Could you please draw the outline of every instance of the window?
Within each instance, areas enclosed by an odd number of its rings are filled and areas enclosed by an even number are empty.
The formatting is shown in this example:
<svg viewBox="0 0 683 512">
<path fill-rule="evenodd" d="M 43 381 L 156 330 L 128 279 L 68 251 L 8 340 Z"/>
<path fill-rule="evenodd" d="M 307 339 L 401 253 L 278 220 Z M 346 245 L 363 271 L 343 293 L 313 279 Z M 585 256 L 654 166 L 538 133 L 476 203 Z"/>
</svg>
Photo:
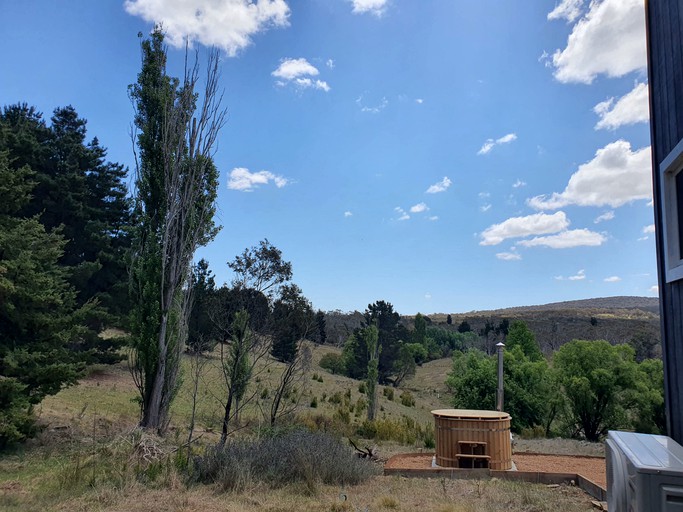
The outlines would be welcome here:
<svg viewBox="0 0 683 512">
<path fill-rule="evenodd" d="M 661 188 L 663 212 L 663 230 L 666 283 L 683 279 L 683 139 L 664 160 L 660 166 Z"/>
</svg>

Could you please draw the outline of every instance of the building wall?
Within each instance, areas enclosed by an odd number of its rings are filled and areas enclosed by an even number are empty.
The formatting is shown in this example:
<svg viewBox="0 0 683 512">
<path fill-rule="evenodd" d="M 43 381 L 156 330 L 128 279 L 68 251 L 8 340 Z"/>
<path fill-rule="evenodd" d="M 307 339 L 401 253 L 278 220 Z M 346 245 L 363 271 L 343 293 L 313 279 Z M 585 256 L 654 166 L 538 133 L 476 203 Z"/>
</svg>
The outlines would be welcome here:
<svg viewBox="0 0 683 512">
<path fill-rule="evenodd" d="M 657 247 L 663 352 L 668 435 L 683 445 L 683 280 L 666 284 L 665 279 L 662 210 L 660 198 L 661 185 L 659 173 L 659 165 L 683 138 L 683 0 L 645 0 L 648 35 L 648 71 L 650 98 L 654 203 Z"/>
</svg>

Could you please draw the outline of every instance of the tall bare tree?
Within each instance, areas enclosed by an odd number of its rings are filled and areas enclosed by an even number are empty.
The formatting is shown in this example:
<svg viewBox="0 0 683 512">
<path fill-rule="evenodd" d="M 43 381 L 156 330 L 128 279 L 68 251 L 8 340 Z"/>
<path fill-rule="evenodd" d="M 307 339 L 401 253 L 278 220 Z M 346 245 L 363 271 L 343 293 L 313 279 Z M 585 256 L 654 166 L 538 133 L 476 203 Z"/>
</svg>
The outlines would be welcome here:
<svg viewBox="0 0 683 512">
<path fill-rule="evenodd" d="M 187 336 L 187 321 L 191 303 L 189 291 L 190 266 L 196 249 L 212 240 L 218 230 L 213 221 L 217 191 L 218 173 L 212 159 L 218 134 L 225 121 L 226 112 L 220 107 L 222 96 L 218 88 L 219 74 L 217 49 L 209 53 L 201 107 L 197 106 L 199 74 L 198 56 L 189 66 L 186 49 L 185 70 L 182 82 L 166 74 L 167 51 L 162 31 L 157 27 L 149 39 L 142 41 L 142 69 L 137 82 L 128 88 L 136 110 L 133 137 L 136 147 L 135 231 L 130 276 L 133 305 L 131 369 L 140 394 L 141 426 L 163 433 L 168 425 L 168 412 L 178 386 L 180 354 Z"/>
</svg>

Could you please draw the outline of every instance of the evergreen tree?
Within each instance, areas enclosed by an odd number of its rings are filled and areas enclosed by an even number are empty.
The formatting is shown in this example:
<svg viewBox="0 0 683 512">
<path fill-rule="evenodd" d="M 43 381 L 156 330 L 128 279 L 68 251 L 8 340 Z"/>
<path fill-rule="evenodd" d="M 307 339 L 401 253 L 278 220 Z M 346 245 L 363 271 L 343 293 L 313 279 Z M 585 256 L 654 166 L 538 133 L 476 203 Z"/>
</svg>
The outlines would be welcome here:
<svg viewBox="0 0 683 512">
<path fill-rule="evenodd" d="M 449 313 L 447 316 L 447 324 L 450 325 L 452 324 L 452 317 Z"/>
<path fill-rule="evenodd" d="M 426 340 L 426 326 L 427 324 L 425 318 L 422 314 L 418 312 L 414 319 L 414 323 L 413 342 L 418 344 L 424 345 Z"/>
<path fill-rule="evenodd" d="M 45 396 L 55 394 L 65 386 L 75 383 L 83 369 L 83 362 L 69 348 L 70 344 L 77 343 L 85 331 L 75 323 L 75 292 L 66 279 L 66 270 L 57 263 L 63 253 L 65 241 L 58 231 L 47 232 L 36 218 L 22 218 L 17 215 L 28 199 L 34 185 L 32 172 L 27 166 L 10 170 L 8 154 L 0 151 L 0 333 L 0 447 L 30 435 L 32 426 L 29 404 L 38 404 Z"/>
<path fill-rule="evenodd" d="M 326 328 L 325 313 L 319 309 L 316 313 L 316 321 L 318 333 L 317 338 L 318 343 L 325 344 L 327 339 Z"/>
<path fill-rule="evenodd" d="M 193 296 L 191 312 L 188 321 L 188 339 L 187 344 L 191 351 L 200 353 L 212 349 L 214 345 L 214 331 L 210 316 L 210 311 L 213 306 L 216 292 L 214 276 L 210 269 L 206 260 L 202 259 L 198 263 L 192 267 L 192 292 Z"/>
<path fill-rule="evenodd" d="M 459 325 L 457 330 L 461 333 L 469 332 L 472 330 L 470 325 L 465 318 Z"/>
<path fill-rule="evenodd" d="M 506 346 L 508 350 L 512 350 L 514 347 L 519 346 L 526 357 L 533 361 L 538 361 L 544 358 L 533 333 L 523 321 L 516 320 L 512 324 L 509 329 L 506 340 Z"/>
<path fill-rule="evenodd" d="M 272 316 L 273 328 L 273 344 L 271 353 L 273 357 L 282 362 L 291 362 L 296 358 L 300 342 L 314 331 L 315 320 L 314 313 L 309 301 L 304 297 L 299 287 L 293 284 L 282 286 L 280 297 L 274 303 Z"/>
</svg>

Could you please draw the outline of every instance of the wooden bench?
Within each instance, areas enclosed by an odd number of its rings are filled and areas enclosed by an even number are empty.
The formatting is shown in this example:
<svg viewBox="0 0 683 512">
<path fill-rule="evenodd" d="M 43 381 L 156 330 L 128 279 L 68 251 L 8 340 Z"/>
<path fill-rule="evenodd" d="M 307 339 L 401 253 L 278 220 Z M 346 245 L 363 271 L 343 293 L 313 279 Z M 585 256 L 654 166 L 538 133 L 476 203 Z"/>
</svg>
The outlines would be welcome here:
<svg viewBox="0 0 683 512">
<path fill-rule="evenodd" d="M 486 455 L 478 454 L 465 454 L 459 453 L 455 455 L 458 462 L 458 468 L 488 468 L 489 466 L 490 456 Z"/>
</svg>

